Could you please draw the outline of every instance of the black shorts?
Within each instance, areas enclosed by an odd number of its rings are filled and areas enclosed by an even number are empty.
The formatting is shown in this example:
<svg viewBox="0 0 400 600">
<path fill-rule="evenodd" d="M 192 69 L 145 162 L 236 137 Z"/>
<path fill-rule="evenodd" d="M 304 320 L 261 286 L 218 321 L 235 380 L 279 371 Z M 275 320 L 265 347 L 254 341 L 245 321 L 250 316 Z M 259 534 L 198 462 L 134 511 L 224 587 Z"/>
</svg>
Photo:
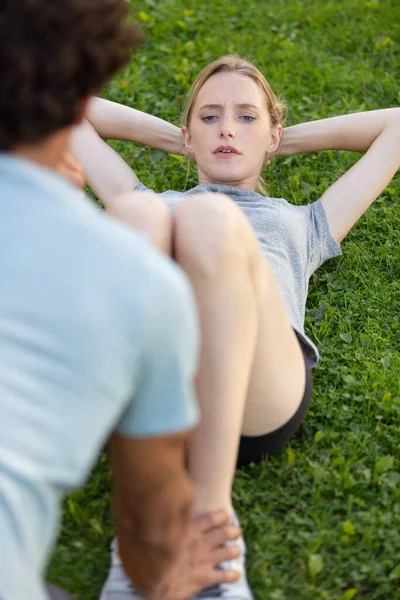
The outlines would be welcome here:
<svg viewBox="0 0 400 600">
<path fill-rule="evenodd" d="M 305 388 L 302 400 L 296 412 L 288 422 L 276 430 L 265 435 L 257 436 L 241 436 L 240 444 L 237 463 L 237 468 L 246 466 L 252 462 L 259 462 L 268 455 L 274 454 L 281 450 L 299 429 L 309 406 L 312 392 L 312 377 L 311 368 L 306 357 L 304 350 L 300 341 L 304 358 L 306 373 L 306 377 Z"/>
</svg>

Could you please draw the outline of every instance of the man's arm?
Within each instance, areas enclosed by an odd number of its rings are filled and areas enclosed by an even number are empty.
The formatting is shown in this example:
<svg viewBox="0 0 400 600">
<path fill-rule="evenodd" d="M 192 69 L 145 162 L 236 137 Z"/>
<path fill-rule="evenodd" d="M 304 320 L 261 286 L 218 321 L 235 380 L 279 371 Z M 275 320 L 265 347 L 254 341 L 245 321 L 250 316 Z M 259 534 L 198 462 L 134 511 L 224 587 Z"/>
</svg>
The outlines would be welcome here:
<svg viewBox="0 0 400 600">
<path fill-rule="evenodd" d="M 140 298 L 132 303 L 127 302 L 128 314 L 127 324 L 132 323 L 131 337 L 136 366 L 132 367 L 132 388 L 129 392 L 130 398 L 116 426 L 116 430 L 110 443 L 110 454 L 115 486 L 115 508 L 121 555 L 125 569 L 136 585 L 148 597 L 174 558 L 183 534 L 191 503 L 191 490 L 184 467 L 186 432 L 194 428 L 198 420 L 198 410 L 193 383 L 197 367 L 199 338 L 196 308 L 190 284 L 183 272 L 167 258 L 156 252 L 148 245 L 147 254 L 141 256 L 141 270 L 137 269 L 135 277 L 129 279 L 129 288 Z"/>
<path fill-rule="evenodd" d="M 184 458 L 186 435 L 182 434 L 165 437 L 146 439 L 134 439 L 115 434 L 109 442 L 109 453 L 114 482 L 115 498 L 114 508 L 117 528 L 119 551 L 126 572 L 140 592 L 151 598 L 151 591 L 159 581 L 175 557 L 186 526 L 192 501 L 192 490 L 184 468 Z"/>
<path fill-rule="evenodd" d="M 106 138 L 131 141 L 170 153 L 180 155 L 185 154 L 185 147 L 180 129 L 164 120 L 124 105 L 100 98 L 92 98 L 89 104 L 86 117 L 102 138 Z"/>
</svg>

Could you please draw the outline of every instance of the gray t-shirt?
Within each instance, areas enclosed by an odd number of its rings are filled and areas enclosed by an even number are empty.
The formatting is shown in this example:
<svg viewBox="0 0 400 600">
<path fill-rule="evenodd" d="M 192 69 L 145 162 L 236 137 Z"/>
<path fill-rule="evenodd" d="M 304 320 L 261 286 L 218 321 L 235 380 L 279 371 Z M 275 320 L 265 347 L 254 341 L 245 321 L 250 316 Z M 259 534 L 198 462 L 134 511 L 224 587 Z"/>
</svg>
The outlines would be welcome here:
<svg viewBox="0 0 400 600">
<path fill-rule="evenodd" d="M 298 334 L 310 364 L 314 366 L 320 360 L 316 346 L 304 333 L 305 308 L 310 277 L 326 260 L 341 254 L 340 246 L 331 236 L 324 208 L 319 200 L 304 206 L 294 206 L 282 198 L 270 198 L 253 191 L 237 187 L 215 184 L 202 184 L 185 192 L 167 191 L 160 194 L 172 211 L 188 196 L 206 192 L 224 193 L 230 197 L 243 211 L 253 228 L 262 250 L 269 263 L 281 293 L 291 324 Z M 148 189 L 142 184 L 138 184 L 134 191 L 142 191 Z"/>
</svg>

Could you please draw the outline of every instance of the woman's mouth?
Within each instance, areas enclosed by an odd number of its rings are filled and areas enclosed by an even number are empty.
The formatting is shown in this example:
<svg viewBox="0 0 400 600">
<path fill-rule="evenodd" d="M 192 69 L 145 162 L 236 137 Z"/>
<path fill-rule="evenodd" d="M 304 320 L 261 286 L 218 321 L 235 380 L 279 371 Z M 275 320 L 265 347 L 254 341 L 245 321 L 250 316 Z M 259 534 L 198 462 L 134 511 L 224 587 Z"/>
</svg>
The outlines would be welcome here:
<svg viewBox="0 0 400 600">
<path fill-rule="evenodd" d="M 213 155 L 217 156 L 221 158 L 232 158 L 232 157 L 240 155 L 240 153 L 237 149 L 232 146 L 219 146 L 213 151 Z"/>
</svg>

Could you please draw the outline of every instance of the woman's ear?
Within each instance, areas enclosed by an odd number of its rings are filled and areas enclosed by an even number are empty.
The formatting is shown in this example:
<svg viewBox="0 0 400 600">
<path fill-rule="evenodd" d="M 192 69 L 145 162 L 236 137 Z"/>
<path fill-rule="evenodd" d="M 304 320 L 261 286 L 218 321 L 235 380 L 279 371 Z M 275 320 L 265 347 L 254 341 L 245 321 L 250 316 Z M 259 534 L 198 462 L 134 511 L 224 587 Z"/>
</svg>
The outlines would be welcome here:
<svg viewBox="0 0 400 600">
<path fill-rule="evenodd" d="M 278 155 L 282 137 L 283 132 L 283 128 L 280 124 L 272 129 L 270 140 L 268 144 L 264 163 L 264 167 L 268 166 L 271 162 L 271 159 Z"/>
<path fill-rule="evenodd" d="M 276 153 L 279 148 L 283 131 L 283 128 L 281 124 L 275 126 L 272 130 L 270 140 L 268 145 L 267 152 L 268 154 L 272 154 Z"/>
<path fill-rule="evenodd" d="M 188 128 L 184 126 L 181 129 L 182 136 L 187 153 L 188 154 L 192 154 L 194 150 L 194 149 L 191 143 L 191 137 Z"/>
</svg>

